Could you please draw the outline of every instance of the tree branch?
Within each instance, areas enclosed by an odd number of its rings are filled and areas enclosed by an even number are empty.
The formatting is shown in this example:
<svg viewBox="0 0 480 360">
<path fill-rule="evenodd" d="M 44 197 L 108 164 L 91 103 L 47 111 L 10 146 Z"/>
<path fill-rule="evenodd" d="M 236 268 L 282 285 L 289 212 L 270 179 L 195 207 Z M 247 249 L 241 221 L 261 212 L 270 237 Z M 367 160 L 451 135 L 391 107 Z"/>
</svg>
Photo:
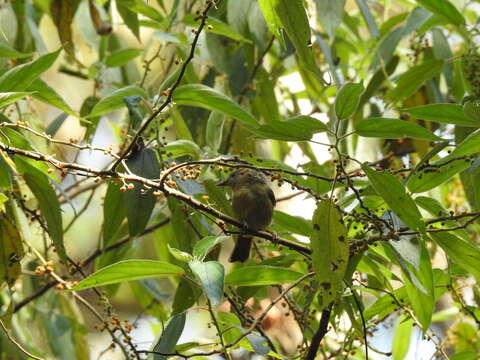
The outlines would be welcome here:
<svg viewBox="0 0 480 360">
<path fill-rule="evenodd" d="M 305 356 L 305 360 L 314 360 L 320 346 L 321 341 L 328 332 L 328 325 L 331 313 L 332 303 L 327 308 L 322 311 L 322 313 L 318 329 L 314 335 L 312 339 L 311 344 L 306 357 Z"/>
<path fill-rule="evenodd" d="M 201 22 L 198 28 L 195 32 L 194 38 L 190 48 L 190 53 L 183 63 L 178 76 L 171 88 L 170 88 L 164 101 L 146 120 L 135 135 L 127 148 L 124 152 L 115 162 L 111 168 L 113 172 L 121 162 L 130 152 L 135 145 L 138 139 L 151 123 L 172 101 L 173 93 L 180 84 L 186 72 L 186 70 L 189 64 L 194 57 L 195 50 L 201 33 L 206 24 L 208 16 L 207 15 L 209 11 L 214 4 L 214 0 L 207 0 L 207 5 L 200 16 Z"/>
</svg>

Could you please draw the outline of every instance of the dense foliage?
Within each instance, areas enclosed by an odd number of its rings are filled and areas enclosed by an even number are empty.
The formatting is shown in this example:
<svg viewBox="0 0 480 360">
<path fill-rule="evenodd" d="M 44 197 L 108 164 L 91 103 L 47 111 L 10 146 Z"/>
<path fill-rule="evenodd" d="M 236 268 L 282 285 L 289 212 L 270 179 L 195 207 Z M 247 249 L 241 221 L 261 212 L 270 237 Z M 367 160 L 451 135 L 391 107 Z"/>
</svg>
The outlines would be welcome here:
<svg viewBox="0 0 480 360">
<path fill-rule="evenodd" d="M 253 356 L 312 359 L 381 358 L 409 358 L 473 360 L 480 357 L 480 222 L 480 56 L 478 52 L 480 4 L 474 0 L 0 0 L 0 359 L 83 359 L 108 358 L 149 359 Z M 215 185 L 236 169 L 255 169 L 267 175 L 278 200 L 271 227 L 264 230 L 250 230 L 233 216 L 230 190 Z M 242 232 L 255 235 L 255 246 L 246 264 L 227 262 L 235 237 Z"/>
</svg>

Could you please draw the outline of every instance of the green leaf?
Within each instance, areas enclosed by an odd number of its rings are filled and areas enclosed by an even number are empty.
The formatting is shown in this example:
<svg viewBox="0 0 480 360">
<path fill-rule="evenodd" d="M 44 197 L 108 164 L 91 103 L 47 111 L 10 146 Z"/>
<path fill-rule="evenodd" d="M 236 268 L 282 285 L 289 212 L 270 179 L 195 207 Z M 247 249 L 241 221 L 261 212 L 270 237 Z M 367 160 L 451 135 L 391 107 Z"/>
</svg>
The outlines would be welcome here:
<svg viewBox="0 0 480 360">
<path fill-rule="evenodd" d="M 336 207 L 334 202 L 330 200 L 323 200 L 318 203 L 312 219 L 313 227 L 313 232 L 310 241 L 310 246 L 312 249 L 312 261 L 313 265 L 319 285 L 319 306 L 323 309 L 327 307 L 331 302 L 336 300 L 343 286 L 343 278 L 347 268 L 349 256 L 349 248 L 347 238 L 347 230 L 345 226 L 341 215 Z"/>
<path fill-rule="evenodd" d="M 168 244 L 167 243 L 167 247 L 168 249 L 170 254 L 178 261 L 187 263 L 193 260 L 193 256 L 192 255 L 188 253 L 177 249 L 172 247 Z"/>
<path fill-rule="evenodd" d="M 16 280 L 21 275 L 21 266 L 20 262 L 24 256 L 24 252 L 22 244 L 22 240 L 17 228 L 7 220 L 6 216 L 0 215 L 0 285 L 2 285 L 5 281 L 9 287 L 13 286 Z"/>
<path fill-rule="evenodd" d="M 308 116 L 301 115 L 289 119 L 285 121 L 273 121 L 261 126 L 254 130 L 256 135 L 261 138 L 289 141 L 309 141 L 315 133 L 323 132 L 327 130 L 327 126 L 319 120 Z"/>
<path fill-rule="evenodd" d="M 466 101 L 463 107 L 463 111 L 466 116 L 477 124 L 479 124 L 480 122 L 480 101 L 476 100 L 478 101 Z"/>
<path fill-rule="evenodd" d="M 227 24 L 220 20 L 213 17 L 209 16 L 207 22 L 208 27 L 207 28 L 208 32 L 227 37 L 233 40 L 243 42 L 252 43 L 252 41 L 244 37 L 244 36 L 233 29 Z M 185 16 L 182 20 L 186 25 L 194 27 L 198 27 L 199 21 L 193 20 L 198 16 L 195 14 L 190 14 Z"/>
<path fill-rule="evenodd" d="M 178 108 L 179 107 L 173 107 L 170 112 L 170 118 L 172 119 L 173 125 L 175 128 L 175 132 L 177 136 L 177 138 L 185 140 L 188 140 L 193 142 L 193 138 L 189 128 L 181 112 Z"/>
<path fill-rule="evenodd" d="M 418 193 L 427 191 L 436 187 L 467 168 L 471 165 L 471 159 L 468 158 L 469 156 L 480 152 L 480 130 L 477 130 L 468 136 L 447 156 L 431 164 L 425 165 L 414 171 L 407 182 L 407 186 L 410 191 L 414 193 Z"/>
<path fill-rule="evenodd" d="M 18 171 L 23 174 L 26 183 L 38 201 L 38 205 L 46 222 L 49 235 L 52 240 L 57 253 L 62 260 L 67 264 L 67 258 L 63 241 L 63 229 L 61 211 L 59 202 L 55 192 L 49 180 L 49 177 L 37 168 L 25 160 L 20 157 L 16 157 L 15 161 Z"/>
<path fill-rule="evenodd" d="M 405 99 L 413 94 L 428 80 L 440 73 L 444 64 L 444 60 L 427 60 L 421 64 L 414 66 L 400 76 L 396 82 L 396 87 L 387 92 L 386 97 L 388 100 L 396 103 L 401 102 Z"/>
<path fill-rule="evenodd" d="M 196 258 L 200 260 L 203 260 L 214 247 L 225 240 L 229 238 L 230 237 L 224 236 L 207 236 L 195 243 L 195 244 L 193 248 L 192 255 Z"/>
<path fill-rule="evenodd" d="M 478 358 L 478 352 L 474 350 L 464 350 L 466 351 L 462 351 L 455 353 L 452 357 L 451 355 L 450 360 L 477 360 Z"/>
<path fill-rule="evenodd" d="M 293 44 L 296 50 L 296 54 L 300 61 L 300 66 L 307 71 L 313 76 L 323 82 L 323 77 L 315 61 L 314 54 L 309 46 L 311 34 L 308 18 L 302 0 L 259 0 L 259 5 L 268 27 L 273 34 L 281 40 L 285 48 L 285 41 L 282 35 L 283 29 L 287 34 L 289 39 Z"/>
<path fill-rule="evenodd" d="M 8 58 L 13 59 L 20 58 L 29 57 L 33 55 L 33 53 L 25 53 L 17 51 L 17 50 L 10 47 L 6 44 L 1 42 L 0 47 L 0 58 Z"/>
<path fill-rule="evenodd" d="M 100 100 L 93 108 L 88 117 L 94 117 L 102 115 L 116 110 L 125 106 L 123 99 L 128 96 L 138 95 L 144 98 L 149 97 L 144 89 L 133 85 L 131 85 L 126 87 L 118 89 L 114 91 L 110 94 Z"/>
<path fill-rule="evenodd" d="M 124 102 L 128 110 L 130 121 L 130 125 L 133 129 L 137 129 L 140 128 L 143 119 L 143 115 L 141 111 L 141 97 L 137 95 L 132 95 L 134 96 L 128 96 L 124 98 L 123 99 L 123 103 Z"/>
<path fill-rule="evenodd" d="M 347 118 L 351 116 L 356 110 L 360 100 L 362 94 L 365 90 L 362 84 L 350 83 L 345 83 L 340 89 L 337 94 L 334 107 L 336 115 L 338 120 L 342 120 Z"/>
<path fill-rule="evenodd" d="M 72 292 L 97 286 L 101 286 L 118 283 L 124 281 L 128 281 L 151 278 L 174 276 L 184 276 L 185 274 L 181 267 L 163 261 L 143 260 L 137 260 L 133 259 L 118 262 L 103 268 L 97 271 L 81 281 L 71 289 Z"/>
<path fill-rule="evenodd" d="M 310 236 L 313 229 L 310 221 L 298 216 L 293 216 L 283 212 L 279 211 L 274 211 L 274 223 L 279 226 L 288 231 L 293 233 L 298 234 L 305 236 Z"/>
<path fill-rule="evenodd" d="M 55 90 L 48 85 L 41 79 L 35 79 L 26 89 L 30 91 L 34 92 L 32 96 L 37 99 L 43 102 L 51 105 L 61 110 L 70 115 L 77 116 L 77 115 L 71 108 Z"/>
<path fill-rule="evenodd" d="M 143 53 L 143 49 L 126 48 L 128 49 L 121 49 L 114 52 L 105 58 L 105 65 L 108 67 L 118 67 L 123 66 Z"/>
<path fill-rule="evenodd" d="M 125 218 L 125 210 L 123 198 L 123 195 L 120 190 L 120 185 L 113 181 L 109 181 L 103 204 L 103 208 L 102 247 L 104 248 L 112 244 L 116 237 L 115 236 L 118 232 L 121 224 Z"/>
<path fill-rule="evenodd" d="M 18 100 L 22 99 L 22 98 L 30 95 L 34 93 L 32 92 L 2 92 L 4 93 L 0 93 L 0 108 L 15 102 Z"/>
<path fill-rule="evenodd" d="M 388 294 L 382 296 L 375 302 L 364 311 L 364 316 L 367 321 L 378 315 L 378 318 L 384 318 L 390 315 L 397 309 L 397 305 L 392 301 L 392 297 Z M 405 287 L 401 287 L 393 291 L 393 296 L 401 302 L 407 301 L 407 296 Z"/>
<path fill-rule="evenodd" d="M 385 201 L 391 210 L 412 230 L 423 232 L 425 231 L 425 226 L 420 212 L 415 202 L 407 193 L 405 188 L 399 180 L 393 175 L 387 171 L 380 173 L 373 170 L 365 163 L 362 167 L 374 189 Z"/>
<path fill-rule="evenodd" d="M 356 2 L 364 19 L 367 24 L 369 31 L 373 38 L 376 38 L 380 36 L 379 31 L 377 25 L 368 5 L 365 0 L 356 0 Z"/>
<path fill-rule="evenodd" d="M 83 119 L 90 114 L 95 105 L 99 102 L 99 98 L 95 96 L 88 96 L 83 102 L 80 109 L 79 115 L 81 116 L 80 122 L 85 128 L 86 126 L 86 131 L 84 137 L 84 141 L 90 141 L 93 134 L 95 134 L 100 118 L 100 116 L 92 117 L 88 119 Z"/>
<path fill-rule="evenodd" d="M 193 306 L 202 293 L 198 286 L 194 286 L 191 282 L 183 278 L 181 278 L 176 291 L 172 307 L 172 316 L 183 312 Z"/>
<path fill-rule="evenodd" d="M 52 312 L 53 311 L 47 312 L 40 311 L 37 315 L 40 318 L 37 320 L 44 324 L 43 331 L 44 341 L 51 345 L 52 356 L 58 359 L 75 360 L 75 351 L 72 339 L 72 326 L 70 322 L 74 320 L 67 317 L 60 313 Z"/>
<path fill-rule="evenodd" d="M 200 282 L 204 291 L 211 303 L 211 304 L 215 306 L 220 304 L 223 297 L 224 279 L 225 271 L 223 265 L 215 261 L 203 262 L 194 260 L 189 263 L 190 268 Z"/>
<path fill-rule="evenodd" d="M 183 312 L 172 317 L 165 328 L 155 346 L 152 351 L 168 354 L 174 352 L 176 346 L 184 329 L 186 321 L 186 313 Z M 153 359 L 156 360 L 167 360 L 168 357 L 156 354 L 154 354 Z"/>
<path fill-rule="evenodd" d="M 393 56 L 399 42 L 405 37 L 411 34 L 426 22 L 431 16 L 429 12 L 420 7 L 416 7 L 408 13 L 408 17 L 404 26 L 393 29 L 385 36 L 384 36 L 376 50 L 369 69 L 376 69 L 382 65 L 382 67 L 390 62 Z M 383 72 L 383 69 L 379 70 Z"/>
<path fill-rule="evenodd" d="M 68 117 L 67 113 L 62 112 L 62 113 L 55 118 L 48 126 L 44 132 L 53 138 Z"/>
<path fill-rule="evenodd" d="M 159 282 L 155 279 L 141 279 L 143 280 L 129 282 L 129 287 L 133 294 L 135 299 L 145 313 L 159 320 L 164 322 L 168 320 L 168 313 L 167 306 L 163 292 L 163 289 Z M 115 286 L 114 284 L 109 286 Z"/>
<path fill-rule="evenodd" d="M 338 27 L 342 22 L 343 14 L 344 12 L 345 0 L 315 0 L 316 7 L 317 19 L 322 25 L 324 29 L 329 36 L 332 41 L 335 37 L 335 34 Z"/>
<path fill-rule="evenodd" d="M 370 80 L 365 90 L 362 94 L 358 107 L 361 109 L 364 104 L 375 94 L 386 79 L 386 78 L 394 72 L 399 62 L 399 56 L 393 56 L 386 66 L 381 68 L 376 71 Z"/>
<path fill-rule="evenodd" d="M 210 110 L 216 111 L 234 118 L 248 125 L 256 126 L 258 123 L 256 119 L 250 114 L 237 104 L 230 98 L 216 90 L 210 87 L 200 84 L 189 84 L 178 87 L 173 94 L 173 101 L 180 105 L 196 106 Z"/>
<path fill-rule="evenodd" d="M 13 67 L 0 76 L 0 92 L 17 92 L 26 90 L 29 85 L 44 72 L 52 66 L 60 53 L 61 49 L 60 50 L 44 55 L 33 61 Z"/>
<path fill-rule="evenodd" d="M 171 158 L 175 158 L 187 155 L 191 155 L 194 159 L 198 159 L 203 151 L 200 148 L 195 142 L 187 140 L 179 139 L 181 140 L 172 141 L 167 144 L 163 148 L 167 153 L 171 153 Z"/>
<path fill-rule="evenodd" d="M 136 236 L 142 232 L 147 225 L 156 202 L 156 198 L 152 193 L 152 189 L 147 190 L 142 184 L 135 183 L 133 190 L 127 190 L 124 194 L 124 204 L 126 216 L 128 221 L 129 233 L 131 237 Z M 160 167 L 154 150 L 142 147 L 136 152 L 135 152 L 127 159 L 126 163 L 131 172 L 142 177 L 149 179 L 154 179 L 159 177 L 160 171 Z"/>
<path fill-rule="evenodd" d="M 125 4 L 125 0 L 116 0 L 116 5 L 118 12 L 124 23 L 130 30 L 135 36 L 140 41 L 139 30 L 139 23 L 138 16 L 137 12 L 133 11 Z"/>
<path fill-rule="evenodd" d="M 144 2 L 143 0 L 121 0 L 122 5 L 130 9 L 133 13 L 137 13 L 145 16 L 157 22 L 163 22 L 164 18 L 157 10 L 157 9 L 153 7 L 148 5 L 148 2 Z"/>
<path fill-rule="evenodd" d="M 480 152 L 480 129 L 477 130 L 468 135 L 461 143 L 457 145 L 455 149 L 450 153 L 449 157 L 455 157 L 475 154 Z"/>
<path fill-rule="evenodd" d="M 219 148 L 222 142 L 223 128 L 225 120 L 225 116 L 222 114 L 215 111 L 212 111 L 209 116 L 207 123 L 206 132 L 206 145 L 210 147 L 210 149 L 216 152 Z"/>
<path fill-rule="evenodd" d="M 416 2 L 431 12 L 437 15 L 451 23 L 455 25 L 465 25 L 465 19 L 463 16 L 458 10 L 450 1 L 446 0 L 416 0 Z"/>
<path fill-rule="evenodd" d="M 480 249 L 476 246 L 455 235 L 450 232 L 435 232 L 430 234 L 433 240 L 445 251 L 446 255 L 450 258 L 459 266 L 480 280 Z"/>
<path fill-rule="evenodd" d="M 392 350 L 393 360 L 404 360 L 407 354 L 410 345 L 410 341 L 412 330 L 413 325 L 413 320 L 408 317 L 404 316 L 400 316 L 397 320 L 395 327 L 393 338 L 392 346 Z"/>
<path fill-rule="evenodd" d="M 469 117 L 464 114 L 462 106 L 457 104 L 449 104 L 447 103 L 443 104 L 432 104 L 399 110 L 409 114 L 418 119 L 428 120 L 443 123 L 455 124 L 463 126 L 478 127 L 480 126 L 480 120 L 475 120 Z"/>
<path fill-rule="evenodd" d="M 381 41 L 376 49 L 370 65 L 370 69 L 378 69 L 382 64 L 385 65 L 389 63 L 393 58 L 395 50 L 398 44 L 401 40 L 404 35 L 403 28 L 399 27 L 389 32 Z M 380 69 L 376 71 L 384 71 L 380 67 Z"/>
<path fill-rule="evenodd" d="M 421 325 L 424 333 L 429 329 L 433 312 L 435 301 L 433 283 L 433 277 L 431 261 L 427 250 L 422 242 L 418 242 L 421 246 L 420 257 L 420 265 L 418 270 L 408 264 L 409 269 L 408 273 L 403 272 L 403 278 L 408 297 L 409 299 L 414 313 Z M 414 278 L 409 274 L 411 273 L 420 282 L 421 287 L 414 282 Z"/>
<path fill-rule="evenodd" d="M 271 285 L 294 282 L 299 279 L 302 275 L 301 273 L 285 268 L 272 266 L 260 265 L 256 265 L 254 266 L 245 266 L 234 270 L 226 276 L 225 283 L 237 286 L 252 286 Z"/>
<path fill-rule="evenodd" d="M 452 92 L 454 85 L 454 64 L 448 59 L 453 59 L 454 55 L 450 46 L 449 41 L 446 34 L 443 29 L 439 28 L 434 28 L 430 30 L 432 36 L 433 44 L 433 53 L 435 58 L 440 59 L 447 60 L 443 68 L 442 72 L 445 78 L 448 87 Z M 452 94 L 454 98 L 456 96 Z"/>
<path fill-rule="evenodd" d="M 441 141 L 442 139 L 435 135 L 425 128 L 415 123 L 404 120 L 385 118 L 370 118 L 370 119 L 359 121 L 355 130 L 358 135 L 365 137 L 376 137 L 393 139 L 409 137 L 419 139 L 437 141 Z"/>
</svg>

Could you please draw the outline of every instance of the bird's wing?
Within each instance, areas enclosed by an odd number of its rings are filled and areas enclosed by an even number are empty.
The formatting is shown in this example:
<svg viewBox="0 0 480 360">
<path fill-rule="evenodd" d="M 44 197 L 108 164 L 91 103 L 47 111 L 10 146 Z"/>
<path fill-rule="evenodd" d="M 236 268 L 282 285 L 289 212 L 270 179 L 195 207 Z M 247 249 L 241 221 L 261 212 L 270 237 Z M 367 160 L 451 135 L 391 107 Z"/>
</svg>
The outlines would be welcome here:
<svg viewBox="0 0 480 360">
<path fill-rule="evenodd" d="M 268 191 L 268 195 L 274 207 L 276 204 L 276 200 L 273 190 L 269 188 Z"/>
</svg>

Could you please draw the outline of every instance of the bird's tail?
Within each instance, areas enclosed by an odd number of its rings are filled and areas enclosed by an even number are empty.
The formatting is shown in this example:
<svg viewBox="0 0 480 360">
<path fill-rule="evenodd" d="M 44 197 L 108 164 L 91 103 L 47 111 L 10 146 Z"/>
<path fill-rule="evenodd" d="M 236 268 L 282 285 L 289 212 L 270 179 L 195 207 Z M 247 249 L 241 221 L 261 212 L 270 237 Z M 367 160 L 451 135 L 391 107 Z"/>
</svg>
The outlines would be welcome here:
<svg viewBox="0 0 480 360">
<path fill-rule="evenodd" d="M 251 236 L 247 236 L 239 235 L 235 244 L 235 246 L 232 253 L 230 257 L 230 262 L 244 262 L 249 258 L 250 250 L 252 243 L 253 237 Z"/>
</svg>

